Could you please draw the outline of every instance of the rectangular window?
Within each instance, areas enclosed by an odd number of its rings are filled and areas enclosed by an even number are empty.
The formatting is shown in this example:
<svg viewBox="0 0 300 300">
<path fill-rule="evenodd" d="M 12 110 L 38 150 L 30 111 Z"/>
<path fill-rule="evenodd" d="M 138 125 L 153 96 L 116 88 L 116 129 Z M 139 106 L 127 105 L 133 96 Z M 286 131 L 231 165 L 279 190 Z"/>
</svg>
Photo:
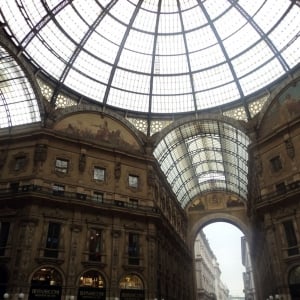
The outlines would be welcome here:
<svg viewBox="0 0 300 300">
<path fill-rule="evenodd" d="M 138 207 L 138 200 L 136 199 L 129 199 L 129 207 L 136 208 Z"/>
<path fill-rule="evenodd" d="M 13 192 L 18 192 L 19 191 L 20 183 L 18 182 L 14 182 L 10 183 L 10 190 Z"/>
<path fill-rule="evenodd" d="M 55 171 L 61 173 L 67 174 L 68 172 L 69 161 L 64 159 L 57 158 L 56 160 L 55 167 Z"/>
<path fill-rule="evenodd" d="M 128 181 L 129 187 L 136 188 L 138 188 L 139 181 L 139 177 L 134 175 L 129 175 Z"/>
<path fill-rule="evenodd" d="M 286 238 L 288 249 L 288 256 L 291 256 L 299 254 L 298 244 L 295 230 L 294 225 L 292 220 L 288 220 L 288 221 L 283 222 Z"/>
<path fill-rule="evenodd" d="M 89 247 L 89 260 L 92 261 L 101 261 L 101 257 L 102 239 L 102 235 L 101 230 L 96 229 L 92 229 L 90 232 Z"/>
<path fill-rule="evenodd" d="M 44 252 L 44 256 L 47 257 L 57 258 L 58 256 L 58 252 L 60 233 L 61 225 L 58 223 L 56 223 L 50 222 L 48 226 L 48 230 L 46 244 L 46 248 Z"/>
<path fill-rule="evenodd" d="M 82 193 L 76 193 L 76 198 L 79 200 L 86 200 L 87 196 L 86 194 Z"/>
<path fill-rule="evenodd" d="M 139 235 L 135 233 L 129 233 L 128 238 L 128 264 L 133 265 L 139 265 Z"/>
<path fill-rule="evenodd" d="M 53 195 L 63 196 L 64 195 L 65 187 L 63 185 L 55 184 L 53 186 Z"/>
<path fill-rule="evenodd" d="M 286 193 L 286 186 L 284 182 L 282 182 L 276 185 L 276 190 L 278 194 L 282 194 Z"/>
<path fill-rule="evenodd" d="M 92 199 L 96 202 L 102 203 L 104 198 L 104 197 L 103 193 L 99 192 L 95 192 L 93 193 L 93 197 Z"/>
<path fill-rule="evenodd" d="M 96 180 L 100 181 L 104 181 L 105 179 L 105 169 L 103 168 L 98 167 L 94 167 L 94 171 L 93 178 Z"/>
<path fill-rule="evenodd" d="M 14 171 L 19 171 L 23 169 L 25 167 L 26 163 L 26 157 L 24 156 L 18 156 L 20 157 L 16 157 L 15 162 Z"/>
<path fill-rule="evenodd" d="M 8 237 L 9 233 L 10 223 L 8 222 L 0 222 L 0 256 L 5 256 L 5 251 L 7 244 Z"/>
<path fill-rule="evenodd" d="M 282 168 L 282 163 L 280 157 L 281 156 L 277 156 L 273 157 L 271 160 L 270 158 L 271 167 L 273 172 L 277 172 L 281 170 Z"/>
</svg>

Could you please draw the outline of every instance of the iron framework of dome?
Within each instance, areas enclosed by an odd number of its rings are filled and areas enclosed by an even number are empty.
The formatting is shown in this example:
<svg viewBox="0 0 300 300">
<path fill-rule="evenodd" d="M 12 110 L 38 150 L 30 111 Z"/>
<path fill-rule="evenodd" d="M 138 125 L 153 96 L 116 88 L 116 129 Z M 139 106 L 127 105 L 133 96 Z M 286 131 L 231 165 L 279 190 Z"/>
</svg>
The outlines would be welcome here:
<svg viewBox="0 0 300 300">
<path fill-rule="evenodd" d="M 224 0 L 215 1 L 205 0 L 138 0 L 107 1 L 93 0 L 89 1 L 79 0 L 16 1 L 6 0 L 0 5 L 2 22 L 8 25 L 6 29 L 16 44 L 35 66 L 54 80 L 54 90 L 50 102 L 55 103 L 60 92 L 66 87 L 78 93 L 81 97 L 96 101 L 105 106 L 143 113 L 149 115 L 183 113 L 207 109 L 245 100 L 250 95 L 265 88 L 276 80 L 290 72 L 299 62 L 299 25 L 300 11 L 295 1 L 285 0 L 272 1 Z M 246 118 L 250 118 L 250 111 L 246 108 Z"/>
</svg>

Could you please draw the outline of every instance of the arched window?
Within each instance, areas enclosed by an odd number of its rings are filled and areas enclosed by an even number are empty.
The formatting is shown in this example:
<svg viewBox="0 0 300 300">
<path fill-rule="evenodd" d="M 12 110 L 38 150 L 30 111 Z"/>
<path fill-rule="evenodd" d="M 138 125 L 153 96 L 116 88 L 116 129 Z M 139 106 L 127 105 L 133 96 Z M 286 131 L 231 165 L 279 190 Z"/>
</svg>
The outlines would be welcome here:
<svg viewBox="0 0 300 300">
<path fill-rule="evenodd" d="M 134 274 L 126 274 L 126 275 L 122 277 L 119 284 L 120 290 L 120 300 L 130 299 L 135 300 L 144 300 L 145 298 L 144 290 L 144 286 L 143 282 L 139 276 Z"/>
<path fill-rule="evenodd" d="M 49 299 L 50 295 L 52 300 L 60 300 L 62 293 L 62 277 L 60 273 L 55 269 L 51 267 L 42 267 L 33 274 L 31 281 L 31 286 L 28 299 L 31 300 L 38 300 Z"/>
<path fill-rule="evenodd" d="M 105 280 L 101 273 L 95 270 L 90 270 L 82 274 L 80 278 L 77 300 L 93 299 L 98 300 L 105 300 L 106 298 Z"/>
<path fill-rule="evenodd" d="M 290 293 L 292 297 L 292 299 L 300 299 L 300 266 L 297 266 L 290 271 L 289 276 L 289 281 Z"/>
</svg>

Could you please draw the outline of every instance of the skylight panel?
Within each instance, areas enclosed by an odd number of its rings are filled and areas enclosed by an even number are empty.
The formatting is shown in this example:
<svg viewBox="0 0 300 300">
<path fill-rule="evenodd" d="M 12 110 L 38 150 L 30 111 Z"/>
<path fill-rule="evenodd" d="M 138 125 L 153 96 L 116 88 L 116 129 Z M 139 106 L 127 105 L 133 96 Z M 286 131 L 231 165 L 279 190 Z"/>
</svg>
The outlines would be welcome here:
<svg viewBox="0 0 300 300">
<path fill-rule="evenodd" d="M 111 69 L 111 65 L 106 64 L 93 56 L 90 55 L 84 51 L 80 51 L 80 52 L 73 64 L 73 68 L 83 73 L 84 74 L 88 74 L 92 79 L 106 83 L 108 80 L 110 75 Z"/>
<path fill-rule="evenodd" d="M 47 48 L 45 46 L 40 40 L 39 38 L 35 37 L 28 45 L 26 49 L 30 54 L 31 52 L 31 56 L 36 62 L 39 65 L 44 69 L 47 70 L 48 73 L 56 78 L 60 78 L 61 75 L 65 67 L 66 63 L 64 62 L 59 58 L 52 52 Z"/>
<path fill-rule="evenodd" d="M 193 110 L 194 108 L 193 96 L 190 94 L 186 95 L 153 95 L 152 98 L 152 112 L 155 113 L 165 113 L 180 112 L 184 112 Z"/>
<path fill-rule="evenodd" d="M 196 92 L 198 91 L 210 89 L 222 85 L 229 83 L 233 81 L 233 76 L 229 67 L 228 64 L 224 63 L 226 64 L 219 65 L 209 69 L 193 73 L 194 83 Z"/>
<path fill-rule="evenodd" d="M 284 74 L 284 71 L 282 66 L 276 58 L 274 58 L 274 59 L 267 64 L 266 64 L 262 66 L 254 72 L 249 74 L 240 80 L 241 85 L 245 95 L 247 95 L 253 92 L 259 88 L 261 88 L 272 82 L 276 79 L 280 77 L 279 76 Z"/>
<path fill-rule="evenodd" d="M 87 22 L 83 20 L 73 8 L 73 7 L 69 5 L 60 12 L 55 16 L 56 19 L 69 36 L 77 43 L 79 44 L 83 37 L 87 32 L 89 27 L 88 28 Z"/>
<path fill-rule="evenodd" d="M 181 34 L 176 34 L 178 35 L 161 35 L 157 37 L 157 43 L 158 47 L 156 50 L 156 54 L 159 55 L 173 55 L 184 54 L 186 53 L 186 49 L 184 44 L 184 40 Z"/>
<path fill-rule="evenodd" d="M 118 65 L 119 67 L 138 72 L 142 72 L 150 74 L 151 70 L 152 56 L 139 53 L 138 53 L 124 49 L 122 52 Z M 149 87 L 149 85 L 146 90 L 148 91 Z M 143 76 L 145 75 L 140 75 Z"/>
<path fill-rule="evenodd" d="M 208 25 L 204 27 L 203 26 L 200 30 L 196 30 L 192 31 L 186 33 L 186 37 L 187 43 L 188 52 L 192 54 L 192 53 L 196 51 L 202 50 L 205 51 L 200 53 L 205 53 L 206 48 L 211 49 L 210 47 L 214 46 L 218 44 L 216 37 L 211 28 L 212 27 Z"/>
<path fill-rule="evenodd" d="M 285 60 L 288 64 L 290 68 L 292 68 L 298 65 L 300 61 L 299 52 L 300 54 L 300 43 L 299 45 L 300 40 L 299 39 L 295 41 L 294 42 L 290 47 L 289 47 L 285 49 L 282 53 L 282 55 Z"/>
<path fill-rule="evenodd" d="M 22 5 L 28 15 L 29 18 L 31 23 L 33 24 L 33 26 L 37 24 L 47 13 L 41 1 L 22 1 Z"/>
<path fill-rule="evenodd" d="M 157 16 L 156 12 L 150 13 L 149 12 L 144 10 L 143 7 L 147 6 L 148 1 L 143 1 L 142 6 L 137 15 L 134 21 L 133 26 L 134 29 L 137 29 L 151 33 L 152 33 L 155 31 L 156 21 Z M 153 1 L 153 4 L 157 5 L 158 2 L 157 1 Z M 157 10 L 157 7 L 154 9 Z"/>
<path fill-rule="evenodd" d="M 93 54 L 94 56 L 98 57 L 107 62 L 113 64 L 119 49 L 118 45 L 113 43 L 109 40 L 108 40 L 99 34 L 95 32 L 89 37 L 89 38 L 84 46 L 84 49 L 89 52 Z"/>
<path fill-rule="evenodd" d="M 209 15 L 211 19 L 214 19 L 224 13 L 224 11 L 230 7 L 230 1 L 224 0 L 219 0 L 217 1 L 203 1 L 203 4 Z"/>
<path fill-rule="evenodd" d="M 258 12 L 258 13 L 253 16 L 253 19 L 263 31 L 264 32 L 268 32 L 276 23 L 282 17 L 284 13 L 287 9 L 289 7 L 290 3 L 289 1 L 284 1 L 280 0 L 278 1 L 264 1 L 264 3 L 262 7 Z"/>
<path fill-rule="evenodd" d="M 81 94 L 89 98 L 91 98 L 101 102 L 103 101 L 103 97 L 104 93 L 106 87 L 105 86 L 100 84 L 101 83 L 96 84 L 95 80 L 94 80 L 79 72 L 74 69 L 70 69 L 70 70 L 66 79 L 64 83 L 71 88 L 78 90 Z"/>
<path fill-rule="evenodd" d="M 189 75 L 182 75 L 180 76 L 155 76 L 153 82 L 153 94 L 156 95 L 163 94 L 168 95 L 172 95 L 176 96 L 182 94 L 191 93 L 191 84 Z M 182 105 L 184 106 L 183 102 Z"/>
<path fill-rule="evenodd" d="M 223 15 L 219 18 L 215 20 L 214 25 L 222 41 L 223 40 L 231 35 L 236 33 L 235 32 L 239 30 L 248 22 L 235 7 L 233 7 L 229 9 L 227 13 Z M 226 24 L 226 26 L 223 25 Z"/>
<path fill-rule="evenodd" d="M 223 104 L 228 103 L 232 101 L 240 99 L 240 95 L 235 83 L 230 83 L 230 84 L 204 91 L 205 92 L 196 93 L 197 105 L 198 109 L 204 109 L 217 106 Z"/>
<path fill-rule="evenodd" d="M 242 77 L 242 76 L 259 67 L 276 55 L 276 54 L 272 52 L 268 45 L 264 42 L 266 41 L 262 41 L 242 55 L 232 60 L 232 63 L 234 67 L 234 69 L 238 77 Z M 261 53 L 258 57 L 257 53 Z"/>
<path fill-rule="evenodd" d="M 224 54 L 218 44 L 216 45 L 211 47 L 203 50 L 191 53 L 189 57 L 190 57 L 191 67 L 192 71 L 200 71 L 207 72 L 206 68 L 214 67 L 218 68 L 217 64 L 221 64 L 225 62 L 225 59 Z"/>
<path fill-rule="evenodd" d="M 150 55 L 154 54 L 153 53 L 153 49 L 154 35 L 152 34 L 146 34 L 146 33 L 134 30 L 131 30 L 126 41 L 124 48 L 130 50 L 131 50 L 135 53 L 142 53 Z"/>
<path fill-rule="evenodd" d="M 260 1 L 255 1 L 243 0 L 239 0 L 238 3 L 248 14 L 249 16 L 253 16 L 260 8 L 262 4 L 262 2 Z"/>
<path fill-rule="evenodd" d="M 237 55 L 241 53 L 250 47 L 252 47 L 257 41 L 261 39 L 261 37 L 258 32 L 254 29 L 252 25 L 248 23 L 237 31 L 234 34 L 223 40 L 223 44 L 230 59 Z"/>
<path fill-rule="evenodd" d="M 139 111 L 143 112 L 147 112 L 149 108 L 149 95 L 147 94 L 140 94 L 133 92 L 128 91 L 124 91 L 111 87 L 109 92 L 109 96 L 107 102 L 108 105 L 116 106 L 121 108 L 123 109 Z"/>
<path fill-rule="evenodd" d="M 97 1 L 72 1 L 72 4 L 79 13 L 84 21 L 85 22 L 90 25 L 92 25 L 94 21 L 102 12 L 103 11 Z M 106 3 L 105 7 L 107 5 Z"/>
<path fill-rule="evenodd" d="M 21 42 L 24 37 L 30 32 L 31 28 L 25 20 L 17 5 L 15 1 L 7 0 L 1 0 L 6 3 L 5 4 L 1 3 L 1 10 L 3 13 L 5 20 L 8 22 L 10 30 L 12 31 L 16 38 L 18 42 Z"/>
<path fill-rule="evenodd" d="M 160 15 L 158 31 L 159 34 L 170 34 L 172 33 L 181 32 L 182 30 L 180 19 L 180 17 L 178 13 L 161 13 Z"/>
<path fill-rule="evenodd" d="M 164 13 L 170 13 L 177 12 L 178 10 L 178 6 L 177 1 L 171 0 L 164 0 L 163 2 L 162 0 L 161 11 Z"/>
<path fill-rule="evenodd" d="M 189 71 L 187 59 L 186 55 L 178 55 L 176 56 L 160 56 L 155 58 L 155 74 L 167 74 L 171 75 L 175 74 L 186 73 Z M 183 80 L 183 76 L 176 76 L 178 77 L 173 76 L 173 80 L 169 75 L 170 81 L 174 81 L 174 79 L 181 81 L 181 77 Z M 188 81 L 190 81 L 190 79 L 188 76 Z M 190 86 L 190 83 L 187 85 Z M 164 81 L 167 79 L 163 79 Z"/>
<path fill-rule="evenodd" d="M 102 35 L 103 37 L 112 43 L 116 44 L 119 48 L 126 31 L 126 27 L 125 25 L 118 22 L 114 19 L 107 15 L 101 22 L 99 26 L 95 29 L 95 33 Z"/>
<path fill-rule="evenodd" d="M 182 15 L 184 26 L 185 31 L 191 30 L 207 24 L 207 20 L 202 10 L 198 7 L 197 2 L 196 5 L 193 9 L 190 9 L 182 11 Z M 187 1 L 190 2 L 192 1 Z"/>
<path fill-rule="evenodd" d="M 73 53 L 75 49 L 75 44 L 71 41 L 69 39 L 63 32 L 61 32 L 53 22 L 49 22 L 47 25 L 40 30 L 39 35 L 44 42 L 44 47 L 50 47 L 51 51 L 58 57 L 66 62 L 68 62 Z"/>
<path fill-rule="evenodd" d="M 128 1 L 117 1 L 115 5 L 113 5 L 109 12 L 109 14 L 110 14 L 116 18 L 116 19 L 125 24 L 128 24 L 130 20 L 133 15 L 136 5 L 134 5 Z"/>
<path fill-rule="evenodd" d="M 147 75 L 143 75 L 131 72 L 128 72 L 118 68 L 115 73 L 115 75 L 113 79 L 112 85 L 117 88 L 138 93 L 144 93 L 148 96 L 148 90 L 150 78 L 151 77 Z"/>
</svg>

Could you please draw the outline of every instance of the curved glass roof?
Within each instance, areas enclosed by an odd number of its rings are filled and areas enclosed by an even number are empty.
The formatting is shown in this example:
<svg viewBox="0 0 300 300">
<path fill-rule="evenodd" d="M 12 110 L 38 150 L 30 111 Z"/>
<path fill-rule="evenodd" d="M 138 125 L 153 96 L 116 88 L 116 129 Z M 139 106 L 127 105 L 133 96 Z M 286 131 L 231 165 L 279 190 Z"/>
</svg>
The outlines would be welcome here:
<svg viewBox="0 0 300 300">
<path fill-rule="evenodd" d="M 40 113 L 35 94 L 27 77 L 21 68 L 15 60 L 5 49 L 0 46 L 0 128 L 5 128 L 17 125 L 26 124 L 40 121 Z"/>
<path fill-rule="evenodd" d="M 250 141 L 246 134 L 229 124 L 214 120 L 200 120 L 189 122 L 181 125 L 168 133 L 159 143 L 156 147 L 154 154 L 160 165 L 160 166 L 183 208 L 196 196 L 211 191 L 226 191 L 238 195 L 245 200 L 247 199 L 247 193 L 248 153 L 247 148 Z"/>
<path fill-rule="evenodd" d="M 197 111 L 223 105 L 240 100 L 264 88 L 289 72 L 300 62 L 299 24 L 300 10 L 295 1 L 285 0 L 238 0 L 220 0 L 216 1 L 202 0 L 105 0 L 52 0 L 20 1 L 2 0 L 0 5 L 2 22 L 15 43 L 34 64 L 57 83 L 51 100 L 54 104 L 61 89 L 67 87 L 77 92 L 85 98 L 95 100 L 101 104 L 126 110 L 148 113 L 173 113 Z"/>
</svg>

